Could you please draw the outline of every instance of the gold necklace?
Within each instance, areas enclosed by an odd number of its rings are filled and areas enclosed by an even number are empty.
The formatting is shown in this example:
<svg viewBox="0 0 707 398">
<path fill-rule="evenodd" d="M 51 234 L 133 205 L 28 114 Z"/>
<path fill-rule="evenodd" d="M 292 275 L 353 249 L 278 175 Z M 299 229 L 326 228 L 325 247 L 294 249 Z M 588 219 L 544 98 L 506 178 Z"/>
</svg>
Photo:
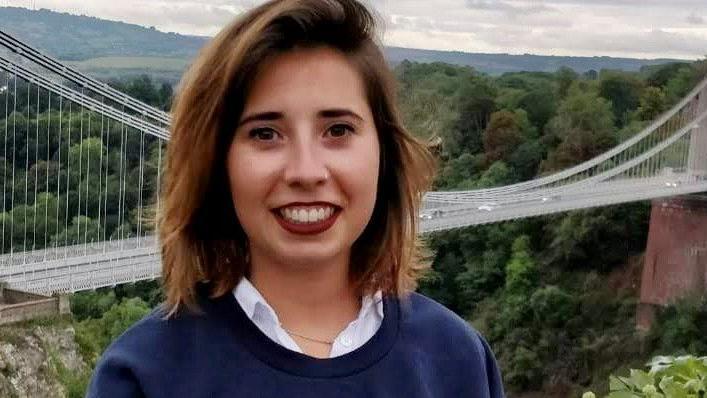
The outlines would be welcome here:
<svg viewBox="0 0 707 398">
<path fill-rule="evenodd" d="M 281 328 L 291 335 L 299 337 L 306 340 L 322 344 L 331 345 L 333 345 L 334 341 L 335 340 L 322 340 L 309 337 L 299 334 L 288 329 L 281 325 Z"/>
</svg>

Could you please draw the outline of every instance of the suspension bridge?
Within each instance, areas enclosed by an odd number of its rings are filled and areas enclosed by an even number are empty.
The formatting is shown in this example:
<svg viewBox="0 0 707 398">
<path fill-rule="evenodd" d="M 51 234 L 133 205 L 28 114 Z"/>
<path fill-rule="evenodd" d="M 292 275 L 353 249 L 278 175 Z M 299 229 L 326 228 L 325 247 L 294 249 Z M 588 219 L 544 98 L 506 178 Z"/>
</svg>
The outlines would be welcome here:
<svg viewBox="0 0 707 398">
<path fill-rule="evenodd" d="M 145 104 L 46 55 L 0 30 L 0 142 L 3 198 L 1 227 L 0 279 L 15 289 L 46 294 L 73 292 L 157 278 L 161 275 L 159 249 L 149 221 L 160 209 L 158 193 L 165 147 L 169 138 L 170 115 Z M 635 135 L 600 156 L 555 174 L 507 186 L 469 191 L 427 192 L 420 215 L 421 231 L 425 233 L 568 211 L 707 191 L 707 83 L 705 79 L 677 104 Z"/>
</svg>

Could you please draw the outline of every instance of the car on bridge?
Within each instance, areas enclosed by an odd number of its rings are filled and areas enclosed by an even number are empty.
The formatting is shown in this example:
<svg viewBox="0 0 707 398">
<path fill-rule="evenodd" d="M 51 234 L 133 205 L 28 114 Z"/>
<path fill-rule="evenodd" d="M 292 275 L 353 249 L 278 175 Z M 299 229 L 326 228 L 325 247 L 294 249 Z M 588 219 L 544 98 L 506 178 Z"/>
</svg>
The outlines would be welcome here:
<svg viewBox="0 0 707 398">
<path fill-rule="evenodd" d="M 444 212 L 440 209 L 431 209 L 433 210 L 421 212 L 419 216 L 420 219 L 425 220 L 430 220 L 437 217 L 441 216 Z"/>
<path fill-rule="evenodd" d="M 490 202 L 488 203 L 484 203 L 479 206 L 478 205 L 478 210 L 487 211 L 491 211 L 495 209 L 498 205 L 498 203 L 494 202 Z"/>
</svg>

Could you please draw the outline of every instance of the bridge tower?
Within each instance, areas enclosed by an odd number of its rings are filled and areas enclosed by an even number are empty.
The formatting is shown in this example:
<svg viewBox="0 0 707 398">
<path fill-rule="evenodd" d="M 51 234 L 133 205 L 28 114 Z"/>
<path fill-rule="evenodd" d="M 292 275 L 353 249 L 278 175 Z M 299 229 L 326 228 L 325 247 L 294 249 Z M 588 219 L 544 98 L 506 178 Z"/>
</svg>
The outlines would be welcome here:
<svg viewBox="0 0 707 398">
<path fill-rule="evenodd" d="M 690 146 L 686 164 L 689 177 L 703 180 L 707 178 L 707 119 L 694 127 L 690 133 Z M 703 90 L 694 98 L 694 115 L 696 116 L 707 110 L 707 90 Z"/>
<path fill-rule="evenodd" d="M 667 306 L 684 297 L 707 293 L 707 194 L 653 200 L 647 247 L 645 254 L 641 285 L 640 298 L 637 311 L 637 327 L 642 330 L 649 329 L 654 319 L 657 308 Z"/>
<path fill-rule="evenodd" d="M 654 319 L 657 308 L 669 305 L 681 298 L 692 295 L 707 294 L 707 193 L 659 199 L 653 201 L 641 283 L 640 297 L 637 312 L 637 328 L 644 330 L 649 329 Z M 685 165 L 687 181 L 691 183 L 707 180 L 707 120 L 701 120 L 690 132 L 690 143 Z M 686 113 L 692 120 L 707 111 L 707 88 L 704 88 L 685 105 L 690 110 Z"/>
</svg>

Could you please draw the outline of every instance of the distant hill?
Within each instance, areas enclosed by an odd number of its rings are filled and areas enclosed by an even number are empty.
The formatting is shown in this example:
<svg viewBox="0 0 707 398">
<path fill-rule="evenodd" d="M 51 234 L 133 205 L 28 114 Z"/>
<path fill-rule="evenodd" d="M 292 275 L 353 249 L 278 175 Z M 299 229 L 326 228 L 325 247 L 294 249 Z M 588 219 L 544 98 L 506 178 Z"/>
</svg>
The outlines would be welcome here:
<svg viewBox="0 0 707 398">
<path fill-rule="evenodd" d="M 151 27 L 55 12 L 46 9 L 34 10 L 12 7 L 0 7 L 0 18 L 2 29 L 57 58 L 73 62 L 77 67 L 95 74 L 112 76 L 137 73 L 152 72 L 174 81 L 209 38 L 161 32 Z M 605 57 L 577 57 L 495 54 L 483 54 L 388 47 L 384 50 L 390 62 L 395 65 L 405 59 L 417 62 L 442 62 L 460 65 L 468 65 L 488 74 L 499 74 L 507 72 L 530 71 L 553 72 L 564 65 L 581 73 L 590 70 L 613 69 L 638 72 L 644 66 L 660 64 L 677 61 L 666 59 L 649 60 Z"/>
<path fill-rule="evenodd" d="M 0 25 L 3 30 L 48 53 L 63 60 L 81 61 L 89 59 L 116 56 L 136 57 L 141 56 L 156 56 L 174 58 L 192 58 L 209 38 L 189 36 L 172 33 L 164 33 L 153 28 L 85 16 L 79 16 L 42 9 L 34 10 L 12 7 L 0 7 Z"/>
<path fill-rule="evenodd" d="M 580 73 L 592 70 L 598 71 L 605 69 L 632 71 L 639 71 L 642 67 L 661 64 L 686 61 L 671 59 L 655 59 L 651 60 L 600 56 L 592 57 L 545 56 L 526 54 L 521 55 L 470 53 L 400 48 L 390 46 L 386 51 L 386 55 L 391 63 L 398 63 L 405 59 L 421 62 L 441 62 L 460 65 L 469 65 L 480 71 L 492 74 L 500 74 L 508 72 L 533 71 L 546 72 L 553 72 L 562 67 L 568 67 Z"/>
</svg>

